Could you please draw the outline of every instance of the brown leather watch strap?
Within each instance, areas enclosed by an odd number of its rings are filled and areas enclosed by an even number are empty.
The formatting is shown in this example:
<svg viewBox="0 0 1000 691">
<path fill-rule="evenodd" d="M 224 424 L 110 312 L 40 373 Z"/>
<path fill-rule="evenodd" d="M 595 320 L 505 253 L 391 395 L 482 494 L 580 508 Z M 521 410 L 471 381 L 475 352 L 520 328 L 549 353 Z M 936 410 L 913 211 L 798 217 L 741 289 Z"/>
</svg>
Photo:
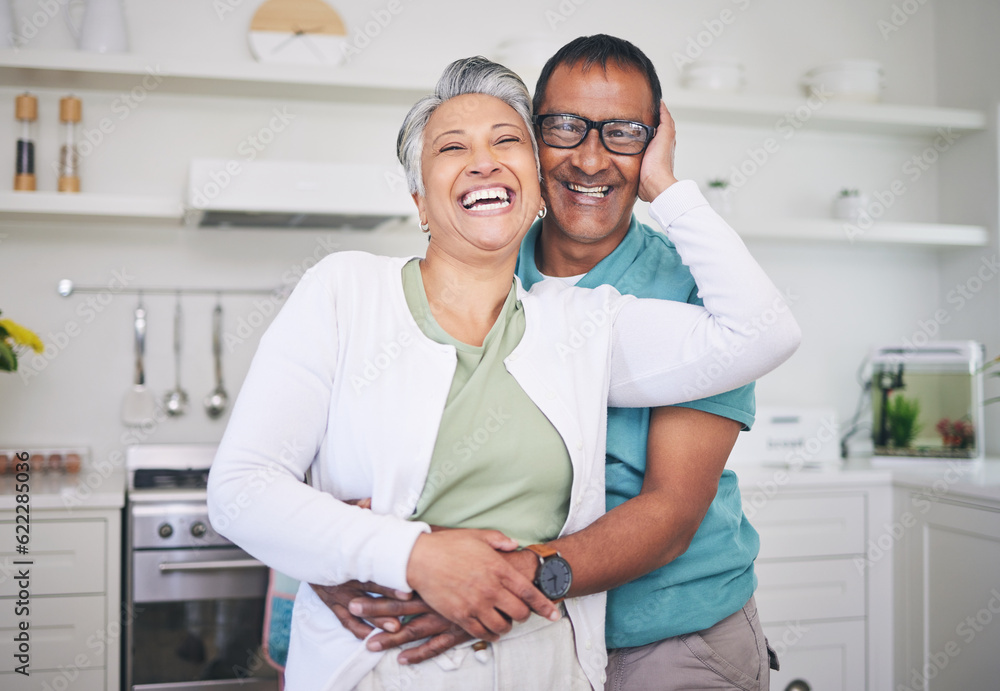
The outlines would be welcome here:
<svg viewBox="0 0 1000 691">
<path fill-rule="evenodd" d="M 533 544 L 525 547 L 525 549 L 530 550 L 537 554 L 539 557 L 544 558 L 557 555 L 558 551 L 554 548 L 548 545 L 542 544 Z"/>
</svg>

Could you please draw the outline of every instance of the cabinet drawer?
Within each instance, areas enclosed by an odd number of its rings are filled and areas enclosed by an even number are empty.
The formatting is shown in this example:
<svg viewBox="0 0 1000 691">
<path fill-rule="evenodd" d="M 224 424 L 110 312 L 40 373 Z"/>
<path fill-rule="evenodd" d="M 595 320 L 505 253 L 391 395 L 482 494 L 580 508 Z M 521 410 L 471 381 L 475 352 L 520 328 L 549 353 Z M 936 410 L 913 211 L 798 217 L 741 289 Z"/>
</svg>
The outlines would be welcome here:
<svg viewBox="0 0 1000 691">
<path fill-rule="evenodd" d="M 105 642 L 108 632 L 106 622 L 106 598 L 102 596 L 84 596 L 80 597 L 32 597 L 30 601 L 30 614 L 26 618 L 29 622 L 30 668 L 34 678 L 34 670 L 55 670 L 75 665 L 78 669 L 103 668 L 105 664 Z M 16 645 L 13 639 L 19 633 L 18 622 L 25 618 L 17 616 L 5 616 L 0 624 L 0 658 L 11 664 Z M 13 600 L 2 600 L 0 606 L 13 613 Z M 109 633 L 118 632 L 117 622 Z"/>
<path fill-rule="evenodd" d="M 55 521 L 34 519 L 30 524 L 29 555 L 18 555 L 14 550 L 14 521 L 0 521 L 0 534 L 4 539 L 0 559 L 6 563 L 19 560 L 30 560 L 30 591 L 32 596 L 93 593 L 104 593 L 106 589 L 107 537 L 106 520 Z M 0 571 L 0 597 L 15 597 L 19 589 L 13 577 L 18 572 L 15 566 L 10 573 Z"/>
<path fill-rule="evenodd" d="M 764 634 L 779 656 L 780 671 L 771 671 L 769 688 L 773 691 L 783 691 L 795 680 L 805 681 L 813 691 L 863 691 L 866 687 L 865 630 L 864 621 L 846 621 L 842 622 L 812 623 L 807 622 L 790 625 L 763 625 Z"/>
<path fill-rule="evenodd" d="M 69 689 L 73 691 L 107 691 L 105 669 L 91 669 L 77 670 L 65 664 L 63 670 L 51 672 L 35 671 L 33 666 L 29 677 L 4 670 L 0 675 L 0 687 L 6 691 L 36 691 L 52 689 Z"/>
<path fill-rule="evenodd" d="M 864 617 L 866 612 L 865 601 L 865 578 L 851 559 L 837 560 L 773 562 L 756 562 L 754 568 L 758 578 L 758 588 L 755 595 L 762 622 L 799 621 L 818 619 Z"/>
<path fill-rule="evenodd" d="M 864 552 L 866 511 L 865 497 L 862 493 L 849 495 L 825 496 L 774 497 L 759 507 L 745 507 L 752 524 L 760 534 L 761 547 L 758 558 L 794 558 L 859 554 Z"/>
</svg>

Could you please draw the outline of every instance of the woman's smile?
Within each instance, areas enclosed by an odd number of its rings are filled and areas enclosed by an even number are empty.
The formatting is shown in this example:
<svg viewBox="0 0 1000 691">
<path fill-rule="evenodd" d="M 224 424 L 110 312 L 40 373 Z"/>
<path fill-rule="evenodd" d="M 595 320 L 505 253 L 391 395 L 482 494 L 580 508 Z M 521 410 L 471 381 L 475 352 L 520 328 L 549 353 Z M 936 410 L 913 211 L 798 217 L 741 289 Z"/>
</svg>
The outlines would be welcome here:
<svg viewBox="0 0 1000 691">
<path fill-rule="evenodd" d="M 469 252 L 506 250 L 515 254 L 522 238 L 542 205 L 535 157 L 529 132 L 522 118 L 507 104 L 496 98 L 480 94 L 467 94 L 449 100 L 435 110 L 426 125 L 421 163 L 425 195 L 415 197 L 421 216 L 430 227 L 432 249 L 455 255 Z"/>
</svg>

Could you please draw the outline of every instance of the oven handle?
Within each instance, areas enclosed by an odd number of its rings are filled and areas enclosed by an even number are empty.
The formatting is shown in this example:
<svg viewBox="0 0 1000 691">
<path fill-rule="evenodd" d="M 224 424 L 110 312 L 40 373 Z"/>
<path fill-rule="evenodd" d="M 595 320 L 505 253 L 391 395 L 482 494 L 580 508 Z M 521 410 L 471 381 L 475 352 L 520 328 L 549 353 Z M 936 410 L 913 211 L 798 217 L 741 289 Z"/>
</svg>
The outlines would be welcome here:
<svg viewBox="0 0 1000 691">
<path fill-rule="evenodd" d="M 266 565 L 261 561 L 254 559 L 244 559 L 242 560 L 227 560 L 192 562 L 167 562 L 161 563 L 157 566 L 161 572 L 211 571 L 220 570 L 264 568 Z"/>
</svg>

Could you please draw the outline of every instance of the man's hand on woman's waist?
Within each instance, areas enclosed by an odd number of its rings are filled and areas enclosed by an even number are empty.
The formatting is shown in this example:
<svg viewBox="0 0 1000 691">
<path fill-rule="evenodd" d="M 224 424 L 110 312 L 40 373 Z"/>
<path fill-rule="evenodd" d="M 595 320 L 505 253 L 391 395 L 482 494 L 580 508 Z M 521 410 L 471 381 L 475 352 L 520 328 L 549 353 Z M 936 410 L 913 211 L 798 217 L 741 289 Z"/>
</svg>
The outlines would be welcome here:
<svg viewBox="0 0 1000 691">
<path fill-rule="evenodd" d="M 463 629 L 435 611 L 418 596 L 401 598 L 381 587 L 370 591 L 383 597 L 372 597 L 363 592 L 364 585 L 360 589 L 351 584 L 343 586 L 322 587 L 327 596 L 322 599 L 329 605 L 334 602 L 338 607 L 331 607 L 343 625 L 359 639 L 363 639 L 374 629 L 368 622 L 383 630 L 370 638 L 366 646 L 373 651 L 385 650 L 425 639 L 424 643 L 401 652 L 398 657 L 400 664 L 415 664 L 435 657 L 447 650 L 474 638 Z M 520 551 L 509 552 L 497 552 L 509 565 L 529 581 L 533 579 L 538 559 L 531 553 Z M 402 624 L 397 617 L 414 616 L 408 622 Z M 504 633 L 513 625 L 507 621 Z M 335 598 L 328 595 L 335 592 Z"/>
</svg>

